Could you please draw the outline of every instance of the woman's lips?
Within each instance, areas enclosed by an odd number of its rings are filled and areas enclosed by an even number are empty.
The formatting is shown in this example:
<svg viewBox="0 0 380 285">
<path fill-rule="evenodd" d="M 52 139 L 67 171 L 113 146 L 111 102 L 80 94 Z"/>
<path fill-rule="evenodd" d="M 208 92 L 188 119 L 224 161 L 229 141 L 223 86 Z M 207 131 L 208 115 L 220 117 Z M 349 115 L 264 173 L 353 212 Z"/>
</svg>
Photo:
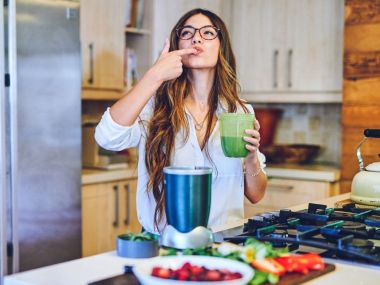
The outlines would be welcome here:
<svg viewBox="0 0 380 285">
<path fill-rule="evenodd" d="M 202 47 L 196 46 L 192 47 L 198 51 L 195 53 L 197 55 L 203 52 L 204 51 Z"/>
</svg>

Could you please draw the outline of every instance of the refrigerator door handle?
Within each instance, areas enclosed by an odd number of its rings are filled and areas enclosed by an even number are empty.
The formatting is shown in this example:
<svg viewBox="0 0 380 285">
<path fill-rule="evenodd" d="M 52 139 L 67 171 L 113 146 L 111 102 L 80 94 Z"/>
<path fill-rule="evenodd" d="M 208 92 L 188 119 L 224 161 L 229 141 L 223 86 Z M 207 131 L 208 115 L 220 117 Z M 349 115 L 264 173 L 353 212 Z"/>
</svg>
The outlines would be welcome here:
<svg viewBox="0 0 380 285">
<path fill-rule="evenodd" d="M 125 184 L 124 186 L 126 193 L 126 214 L 124 222 L 125 225 L 128 225 L 130 220 L 130 186 L 129 184 Z"/>
<path fill-rule="evenodd" d="M 3 280 L 3 276 L 7 274 L 7 205 L 7 188 L 6 181 L 7 173 L 6 164 L 7 150 L 5 141 L 2 139 L 0 141 L 0 280 Z M 6 74 L 5 67 L 5 51 L 4 47 L 5 43 L 4 38 L 5 31 L 4 30 L 4 25 L 2 24 L 0 27 L 0 138 L 6 138 L 7 133 L 6 128 L 6 117 L 5 82 L 3 74 Z M 0 22 L 4 23 L 4 8 L 1 4 L 0 9 Z"/>
<path fill-rule="evenodd" d="M 115 194 L 115 202 L 114 207 L 115 213 L 113 224 L 114 227 L 118 227 L 119 225 L 119 187 L 120 186 L 116 185 L 113 187 Z"/>
<path fill-rule="evenodd" d="M 8 229 L 10 230 L 8 244 L 12 244 L 11 266 L 7 269 L 9 274 L 19 272 L 20 267 L 19 262 L 20 255 L 19 248 L 18 219 L 18 195 L 19 187 L 18 182 L 19 178 L 18 165 L 18 135 L 19 137 L 18 128 L 18 93 L 17 50 L 17 40 L 16 23 L 16 1 L 8 1 L 8 15 L 6 20 L 8 24 L 8 44 L 6 48 L 8 49 L 8 66 L 11 83 L 8 88 L 9 92 L 8 105 L 9 103 L 8 122 L 7 128 L 9 128 L 7 132 L 8 136 L 8 151 L 10 154 L 8 157 L 8 177 L 10 177 L 7 182 L 10 189 L 8 200 L 10 204 L 9 225 Z"/>
</svg>

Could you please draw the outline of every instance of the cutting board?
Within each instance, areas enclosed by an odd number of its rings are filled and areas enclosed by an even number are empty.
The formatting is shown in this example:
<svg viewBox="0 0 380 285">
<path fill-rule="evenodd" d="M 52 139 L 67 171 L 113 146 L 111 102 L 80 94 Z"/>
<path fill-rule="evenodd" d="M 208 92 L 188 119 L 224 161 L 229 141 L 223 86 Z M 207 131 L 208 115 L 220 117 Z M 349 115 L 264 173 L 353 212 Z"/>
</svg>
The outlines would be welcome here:
<svg viewBox="0 0 380 285">
<path fill-rule="evenodd" d="M 305 275 L 297 273 L 286 274 L 286 275 L 282 277 L 277 285 L 294 285 L 301 284 L 308 281 L 335 270 L 335 265 L 326 263 L 324 270 L 316 271 L 312 271 Z M 88 285 L 142 285 L 131 272 L 130 274 L 125 274 L 106 279 L 91 283 Z M 183 284 L 187 284 L 184 281 Z"/>
</svg>

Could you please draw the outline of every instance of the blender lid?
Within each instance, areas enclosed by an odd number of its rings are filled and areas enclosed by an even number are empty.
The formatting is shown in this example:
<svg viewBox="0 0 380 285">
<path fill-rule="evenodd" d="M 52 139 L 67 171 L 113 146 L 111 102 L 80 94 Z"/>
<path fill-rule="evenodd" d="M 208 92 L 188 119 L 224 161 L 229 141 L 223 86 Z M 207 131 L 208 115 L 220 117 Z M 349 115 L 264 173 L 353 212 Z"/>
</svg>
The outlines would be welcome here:
<svg viewBox="0 0 380 285">
<path fill-rule="evenodd" d="M 167 174 L 171 174 L 188 175 L 198 175 L 211 174 L 212 172 L 212 168 L 208 167 L 193 167 L 191 166 L 187 167 L 167 166 L 169 167 L 164 167 L 163 171 Z"/>
<path fill-rule="evenodd" d="M 366 166 L 365 169 L 365 170 L 369 171 L 380 172 L 380 162 L 376 162 L 372 163 Z"/>
</svg>

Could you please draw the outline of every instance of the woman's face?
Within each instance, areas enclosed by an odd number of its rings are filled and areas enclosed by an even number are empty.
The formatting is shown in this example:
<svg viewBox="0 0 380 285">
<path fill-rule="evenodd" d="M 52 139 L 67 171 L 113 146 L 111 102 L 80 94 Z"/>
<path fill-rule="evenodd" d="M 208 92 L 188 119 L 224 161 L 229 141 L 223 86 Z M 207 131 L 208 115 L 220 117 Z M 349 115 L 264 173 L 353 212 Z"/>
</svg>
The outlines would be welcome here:
<svg viewBox="0 0 380 285">
<path fill-rule="evenodd" d="M 190 48 L 194 48 L 198 50 L 198 53 L 184 56 L 182 61 L 185 67 L 195 69 L 214 68 L 217 64 L 220 45 L 219 37 L 209 40 L 202 38 L 198 29 L 196 31 L 193 37 L 187 40 L 183 39 L 179 39 L 178 45 L 179 49 Z M 214 26 L 207 16 L 202 14 L 198 14 L 191 17 L 185 22 L 184 26 L 190 26 L 197 29 L 207 26 Z M 206 28 L 201 32 L 204 33 L 204 37 L 211 37 L 213 30 L 209 30 Z"/>
</svg>

